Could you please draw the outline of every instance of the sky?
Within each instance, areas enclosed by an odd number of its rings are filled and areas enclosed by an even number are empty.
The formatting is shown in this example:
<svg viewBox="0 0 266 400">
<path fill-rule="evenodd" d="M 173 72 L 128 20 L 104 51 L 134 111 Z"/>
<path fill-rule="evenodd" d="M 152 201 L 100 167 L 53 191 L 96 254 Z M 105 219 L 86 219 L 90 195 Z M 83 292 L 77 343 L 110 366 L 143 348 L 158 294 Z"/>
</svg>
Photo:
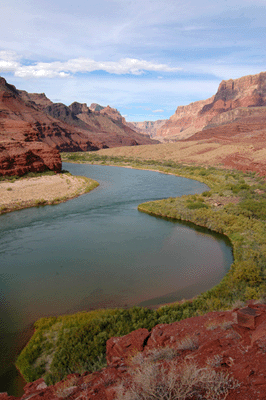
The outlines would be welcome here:
<svg viewBox="0 0 266 400">
<path fill-rule="evenodd" d="M 54 102 L 59 102 L 69 105 L 75 101 L 89 104 L 96 103 L 117 108 L 128 121 L 156 120 L 169 118 L 179 106 L 211 97 L 216 92 L 221 81 L 266 71 L 266 0 L 92 0 L 0 0 L 0 75 L 19 89 L 37 93 L 44 93 Z"/>
</svg>

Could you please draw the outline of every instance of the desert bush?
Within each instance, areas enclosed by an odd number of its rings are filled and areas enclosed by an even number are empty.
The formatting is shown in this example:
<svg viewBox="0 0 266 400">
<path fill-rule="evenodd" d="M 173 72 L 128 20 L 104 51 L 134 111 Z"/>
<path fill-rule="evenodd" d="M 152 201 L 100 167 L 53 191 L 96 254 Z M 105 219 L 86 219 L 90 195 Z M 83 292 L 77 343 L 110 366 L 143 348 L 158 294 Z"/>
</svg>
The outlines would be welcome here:
<svg viewBox="0 0 266 400">
<path fill-rule="evenodd" d="M 181 364 L 173 361 L 164 366 L 153 363 L 147 360 L 136 368 L 130 370 L 131 378 L 128 382 L 122 383 L 117 389 L 117 400 L 186 400 L 190 398 L 204 398 L 208 400 L 214 400 L 225 399 L 230 390 L 238 387 L 238 382 L 227 374 L 220 372 L 216 372 L 212 367 L 208 365 L 204 368 L 200 368 L 193 362 L 188 363 L 184 362 Z"/>
<path fill-rule="evenodd" d="M 47 360 L 47 354 L 50 353 L 51 361 L 38 370 L 38 375 L 35 379 L 44 376 L 47 384 L 52 384 L 64 378 L 69 374 L 77 372 L 92 371 L 102 368 L 105 364 L 106 341 L 111 337 L 116 336 L 121 336 L 129 333 L 134 330 L 145 327 L 150 329 L 156 325 L 157 321 L 157 316 L 155 311 L 138 307 L 134 307 L 128 310 L 117 309 L 98 310 L 53 318 L 43 318 L 35 324 L 35 332 L 29 343 L 23 350 L 17 360 L 16 364 L 24 376 L 27 381 L 31 381 L 36 366 L 40 360 Z"/>
<path fill-rule="evenodd" d="M 198 342 L 198 338 L 194 336 L 187 336 L 181 340 L 177 345 L 177 349 L 180 350 L 195 350 L 197 349 L 199 345 Z"/>
<path fill-rule="evenodd" d="M 151 362 L 154 362 L 162 360 L 171 360 L 177 356 L 177 350 L 173 348 L 166 346 L 167 347 L 162 347 L 155 349 L 154 349 L 149 353 L 148 358 Z"/>
</svg>

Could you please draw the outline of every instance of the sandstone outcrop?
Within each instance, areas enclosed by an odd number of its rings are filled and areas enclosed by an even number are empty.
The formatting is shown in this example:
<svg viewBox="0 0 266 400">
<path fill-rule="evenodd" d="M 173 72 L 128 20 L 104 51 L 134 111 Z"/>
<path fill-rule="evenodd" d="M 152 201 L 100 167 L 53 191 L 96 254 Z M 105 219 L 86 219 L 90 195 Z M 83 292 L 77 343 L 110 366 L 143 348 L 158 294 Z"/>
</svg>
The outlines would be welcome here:
<svg viewBox="0 0 266 400">
<path fill-rule="evenodd" d="M 184 387 L 200 374 L 208 380 L 208 388 L 198 388 L 194 385 L 194 397 L 183 397 L 184 399 L 195 398 L 204 398 L 204 390 L 213 390 L 212 397 L 207 398 L 234 400 L 264 400 L 266 391 L 266 305 L 251 303 L 242 309 L 237 308 L 231 311 L 215 312 L 169 324 L 161 324 L 156 326 L 149 332 L 145 329 L 140 329 L 120 338 L 112 338 L 107 341 L 107 367 L 98 372 L 69 375 L 66 379 L 48 388 L 42 378 L 25 386 L 21 400 L 32 398 L 36 400 L 46 400 L 64 398 L 86 400 L 114 400 L 118 398 L 124 398 L 124 393 L 131 389 L 141 389 L 143 382 L 155 384 L 165 383 L 164 377 L 172 371 L 172 378 L 178 383 L 178 374 L 188 371 Z M 0 400 L 14 400 L 14 397 L 1 392 Z M 152 381 L 152 374 L 157 371 L 157 382 Z M 195 397 L 198 389 L 200 390 L 199 397 Z"/>
<path fill-rule="evenodd" d="M 119 111 L 109 106 L 103 107 L 97 104 L 92 104 L 89 108 L 86 103 L 81 104 L 76 101 L 69 106 L 69 108 L 76 118 L 86 124 L 87 135 L 95 135 L 90 137 L 103 143 L 98 147 L 101 148 L 127 146 L 132 146 L 142 144 L 154 144 L 159 142 L 153 140 L 146 136 L 139 133 L 127 126 L 125 118 L 119 113 Z"/>
<path fill-rule="evenodd" d="M 104 107 L 96 103 L 92 103 L 89 108 L 90 108 L 91 111 L 101 111 Z"/>
<path fill-rule="evenodd" d="M 86 124 L 81 119 L 77 117 L 75 112 L 73 112 L 71 107 L 68 107 L 62 103 L 52 103 L 52 104 L 44 108 L 43 111 L 47 114 L 56 119 L 60 120 L 65 123 L 78 128 L 87 130 L 86 129 L 88 128 Z"/>
<path fill-rule="evenodd" d="M 125 120 L 117 110 L 109 106 L 103 107 L 95 103 L 88 107 L 86 103 L 73 102 L 69 107 L 61 103 L 53 103 L 43 94 L 31 94 L 24 91 L 23 96 L 27 103 L 32 106 L 43 112 L 43 118 L 46 122 L 47 118 L 51 121 L 38 125 L 41 140 L 61 151 L 86 151 L 97 150 L 103 148 L 125 146 L 130 146 L 146 144 L 158 143 L 138 133 L 128 127 Z M 46 132 L 47 128 L 49 132 Z"/>
<path fill-rule="evenodd" d="M 214 100 L 214 96 L 206 100 L 197 101 L 186 106 L 179 106 L 176 111 L 174 115 L 169 118 L 161 128 L 157 129 L 156 138 L 162 139 L 167 138 L 175 138 L 182 139 L 186 138 L 199 131 L 207 124 L 207 116 L 205 122 L 203 117 L 200 121 L 198 115 L 205 105 L 209 104 Z"/>
<path fill-rule="evenodd" d="M 53 104 L 53 102 L 49 99 L 47 97 L 45 94 L 46 93 L 29 93 L 23 90 L 17 90 L 17 91 L 26 104 L 36 107 L 36 104 L 39 110 L 42 110 L 47 107 Z"/>
<path fill-rule="evenodd" d="M 125 119 L 120 113 L 117 109 L 113 108 L 108 105 L 108 106 L 100 110 L 100 114 L 105 115 L 106 115 L 112 119 L 112 120 L 117 121 L 125 125 L 126 125 L 126 121 Z"/>
<path fill-rule="evenodd" d="M 58 150 L 38 141 L 27 142 L 23 141 L 0 141 L 0 176 L 8 175 L 12 176 L 16 175 L 21 176 L 29 172 L 42 172 L 49 170 L 60 172 L 62 164 Z"/>
<path fill-rule="evenodd" d="M 36 108 L 25 103 L 21 98 L 18 92 L 14 86 L 10 85 L 2 78 L 0 78 L 0 122 L 1 126 L 0 139 L 0 175 L 22 175 L 28 172 L 42 172 L 48 169 L 56 171 L 61 171 L 61 159 L 58 150 L 55 149 L 40 141 L 36 117 L 39 112 Z"/>
<path fill-rule="evenodd" d="M 176 140 L 185 139 L 197 132 L 201 131 L 206 128 L 210 128 L 234 121 L 239 118 L 249 116 L 259 111 L 252 108 L 265 107 L 266 103 L 266 72 L 259 73 L 261 74 L 245 76 L 239 79 L 223 81 L 219 85 L 217 93 L 209 99 L 192 103 L 186 106 L 182 106 L 178 107 L 174 115 L 157 131 L 156 138 L 163 140 L 167 139 Z M 240 112 L 233 112 L 231 111 L 242 108 Z"/>
</svg>

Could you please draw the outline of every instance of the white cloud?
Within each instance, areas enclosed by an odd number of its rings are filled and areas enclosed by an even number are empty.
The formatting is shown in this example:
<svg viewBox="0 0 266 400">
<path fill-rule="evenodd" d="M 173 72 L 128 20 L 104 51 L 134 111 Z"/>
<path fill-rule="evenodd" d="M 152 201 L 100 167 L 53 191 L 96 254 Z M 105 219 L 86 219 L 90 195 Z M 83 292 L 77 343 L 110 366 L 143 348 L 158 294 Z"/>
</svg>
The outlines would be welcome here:
<svg viewBox="0 0 266 400">
<path fill-rule="evenodd" d="M 9 51 L 0 51 L 0 71 L 5 72 L 16 71 L 17 67 L 18 69 L 20 65 L 18 61 L 19 57 L 15 52 Z"/>
<path fill-rule="evenodd" d="M 165 111 L 161 109 L 157 110 L 154 110 L 151 112 L 156 113 L 161 113 Z"/>
<path fill-rule="evenodd" d="M 23 65 L 17 61 L 19 58 L 15 53 L 2 51 L 0 54 L 0 71 L 14 71 L 15 76 L 22 78 L 53 78 L 57 77 L 64 78 L 68 77 L 72 74 L 81 73 L 86 73 L 96 71 L 104 71 L 111 74 L 121 75 L 124 74 L 141 75 L 145 71 L 176 72 L 181 70 L 181 68 L 171 67 L 166 64 L 159 63 L 133 58 L 125 58 L 118 61 L 96 61 L 92 59 L 83 57 L 69 60 L 65 62 L 55 61 L 57 62 L 39 62 L 32 65 Z"/>
<path fill-rule="evenodd" d="M 266 54 L 265 38 L 266 16 L 265 0 L 223 0 L 217 3 L 212 0 L 202 0 L 199 8 L 198 0 L 168 0 L 167 6 L 165 0 L 100 0 L 96 1 L 81 0 L 77 3 L 67 0 L 28 0 L 21 2 L 14 0 L 1 0 L 0 49 L 8 49 L 13 51 L 0 51 L 0 70 L 10 82 L 23 89 L 34 92 L 45 92 L 54 101 L 60 97 L 62 102 L 69 104 L 74 100 L 110 104 L 116 107 L 141 104 L 139 110 L 145 109 L 155 118 L 160 116 L 155 112 L 164 108 L 164 114 L 180 105 L 209 97 L 216 92 L 221 79 L 237 78 L 265 70 Z"/>
<path fill-rule="evenodd" d="M 33 66 L 19 66 L 15 71 L 15 76 L 23 78 L 54 78 L 56 77 L 65 78 L 70 76 L 71 75 L 62 71 L 58 71 L 44 67 L 38 66 L 37 68 Z"/>
</svg>

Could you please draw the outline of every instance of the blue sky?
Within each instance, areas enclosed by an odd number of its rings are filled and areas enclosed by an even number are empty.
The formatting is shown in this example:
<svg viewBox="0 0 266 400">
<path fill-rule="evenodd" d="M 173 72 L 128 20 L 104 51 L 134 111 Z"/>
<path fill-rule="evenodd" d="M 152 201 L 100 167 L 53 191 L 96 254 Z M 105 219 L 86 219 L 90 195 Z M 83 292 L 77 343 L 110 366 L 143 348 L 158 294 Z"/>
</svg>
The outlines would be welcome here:
<svg viewBox="0 0 266 400">
<path fill-rule="evenodd" d="M 266 0 L 166 0 L 84 0 L 76 1 L 64 0 L 1 0 L 0 11 L 0 75 L 20 89 L 39 93 L 44 92 L 53 102 L 61 102 L 69 106 L 74 100 L 90 105 L 93 101 L 104 106 L 109 105 L 116 108 L 130 121 L 156 120 L 170 117 L 179 105 L 185 105 L 197 100 L 206 99 L 215 93 L 221 80 L 235 78 L 250 74 L 255 74 L 266 70 Z"/>
</svg>

